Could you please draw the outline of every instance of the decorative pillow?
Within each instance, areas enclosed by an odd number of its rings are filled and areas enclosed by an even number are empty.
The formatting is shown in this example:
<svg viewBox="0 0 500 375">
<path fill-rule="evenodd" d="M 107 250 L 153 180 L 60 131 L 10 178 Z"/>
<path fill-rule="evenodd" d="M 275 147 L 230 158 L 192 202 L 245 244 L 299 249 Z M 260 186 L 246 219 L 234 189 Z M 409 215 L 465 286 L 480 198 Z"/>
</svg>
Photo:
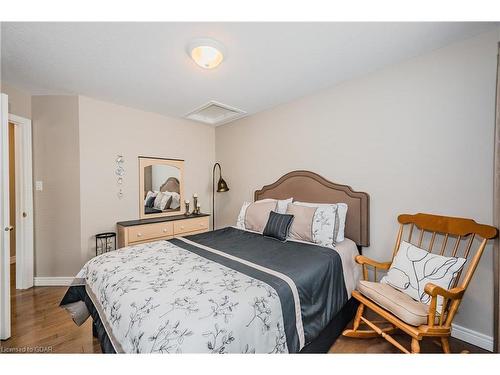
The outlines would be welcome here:
<svg viewBox="0 0 500 375">
<path fill-rule="evenodd" d="M 431 298 L 424 290 L 426 283 L 432 283 L 446 289 L 450 288 L 457 274 L 462 268 L 466 261 L 466 258 L 451 257 L 447 257 L 431 253 L 405 241 L 401 241 L 400 247 L 386 276 L 383 277 L 380 282 L 385 283 L 405 293 L 414 299 L 422 302 L 426 304 L 430 304 Z M 442 302 L 442 298 L 438 298 L 437 305 L 437 311 L 441 311 Z"/>
<path fill-rule="evenodd" d="M 146 205 L 146 204 L 149 198 L 153 197 L 155 198 L 157 196 L 158 192 L 148 191 L 144 201 L 145 207 Z"/>
<path fill-rule="evenodd" d="M 171 193 L 171 199 L 170 204 L 165 207 L 167 208 L 174 209 L 174 210 L 179 208 L 180 206 L 180 194 L 176 192 L 169 192 L 170 195 Z"/>
<path fill-rule="evenodd" d="M 158 210 L 162 210 L 161 206 L 162 208 L 164 205 L 163 201 L 164 195 L 164 193 L 162 192 L 158 192 L 155 199 L 153 207 Z"/>
<path fill-rule="evenodd" d="M 281 241 L 285 242 L 288 236 L 294 217 L 293 215 L 281 214 L 271 211 L 269 215 L 269 218 L 262 234 L 267 237 L 275 238 Z"/>
<path fill-rule="evenodd" d="M 245 229 L 262 233 L 267 222 L 271 211 L 276 210 L 277 205 L 276 201 L 269 201 L 263 202 L 257 201 L 247 206 L 244 221 L 244 225 Z"/>
<path fill-rule="evenodd" d="M 171 208 L 171 206 L 173 198 L 173 194 L 177 194 L 175 193 L 169 192 L 165 192 L 165 195 L 169 197 L 167 198 L 164 206 L 163 209 L 164 210 Z"/>
<path fill-rule="evenodd" d="M 288 205 L 287 214 L 294 216 L 294 220 L 290 229 L 290 237 L 294 239 L 310 242 L 314 242 L 313 237 L 313 221 L 316 210 L 316 207 L 311 207 L 296 205 L 292 203 Z"/>
<path fill-rule="evenodd" d="M 277 206 L 276 207 L 275 212 L 285 214 L 287 209 L 287 205 L 292 202 L 293 198 L 289 198 L 284 200 L 266 199 L 256 201 L 253 203 L 275 202 Z M 244 202 L 240 210 L 236 223 L 236 227 L 241 229 L 245 229 L 245 221 L 246 211 L 251 202 Z"/>
<path fill-rule="evenodd" d="M 159 192 L 156 197 L 154 203 L 153 208 L 157 209 L 158 210 L 163 210 L 167 209 L 170 205 L 172 201 L 172 193 L 168 192 Z"/>
<path fill-rule="evenodd" d="M 314 242 L 326 247 L 333 247 L 337 241 L 340 222 L 338 211 L 338 204 L 325 204 L 301 202 L 293 202 L 297 205 L 317 208 L 313 222 L 313 232 Z"/>
<path fill-rule="evenodd" d="M 154 207 L 154 202 L 156 198 L 156 196 L 149 196 L 151 197 L 147 198 L 145 205 L 145 207 L 152 208 Z"/>
</svg>

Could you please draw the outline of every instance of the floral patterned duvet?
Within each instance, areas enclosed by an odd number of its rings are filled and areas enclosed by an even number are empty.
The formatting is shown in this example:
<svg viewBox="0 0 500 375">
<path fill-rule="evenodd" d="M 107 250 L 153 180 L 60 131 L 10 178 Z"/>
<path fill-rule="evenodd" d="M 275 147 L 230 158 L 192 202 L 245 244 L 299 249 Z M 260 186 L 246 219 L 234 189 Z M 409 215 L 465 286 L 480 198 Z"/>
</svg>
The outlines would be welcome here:
<svg viewBox="0 0 500 375">
<path fill-rule="evenodd" d="M 89 261 L 77 275 L 72 287 L 83 286 L 97 312 L 115 351 L 119 353 L 276 353 L 297 352 L 318 334 L 347 301 L 340 257 L 334 250 L 300 243 L 284 243 L 233 228 L 226 228 L 218 231 L 167 241 L 160 241 L 127 247 L 98 256 Z"/>
</svg>

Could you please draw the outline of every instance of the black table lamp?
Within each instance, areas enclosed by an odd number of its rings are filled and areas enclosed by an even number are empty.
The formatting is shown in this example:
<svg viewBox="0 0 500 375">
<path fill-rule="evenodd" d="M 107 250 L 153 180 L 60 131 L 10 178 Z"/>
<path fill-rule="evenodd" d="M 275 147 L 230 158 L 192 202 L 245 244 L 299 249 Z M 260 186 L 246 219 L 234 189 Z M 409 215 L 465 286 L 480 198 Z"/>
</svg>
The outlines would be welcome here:
<svg viewBox="0 0 500 375">
<path fill-rule="evenodd" d="M 229 191 L 229 188 L 227 184 L 223 178 L 222 179 L 221 167 L 219 163 L 215 163 L 213 169 L 213 175 L 212 173 L 213 180 L 213 185 L 212 183 L 213 190 L 212 192 L 213 194 L 212 204 L 213 210 L 212 216 L 213 222 L 212 230 L 215 230 L 215 192 L 225 192 Z M 215 190 L 215 177 L 216 167 L 218 167 L 219 171 L 219 179 L 217 183 L 217 190 Z"/>
</svg>

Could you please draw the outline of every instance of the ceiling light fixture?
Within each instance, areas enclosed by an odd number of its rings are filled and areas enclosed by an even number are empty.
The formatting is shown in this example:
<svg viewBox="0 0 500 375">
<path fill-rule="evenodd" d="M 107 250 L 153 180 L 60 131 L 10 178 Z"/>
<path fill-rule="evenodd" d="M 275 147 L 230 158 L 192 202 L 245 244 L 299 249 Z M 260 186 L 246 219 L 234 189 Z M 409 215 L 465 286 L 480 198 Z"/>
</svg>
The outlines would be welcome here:
<svg viewBox="0 0 500 375">
<path fill-rule="evenodd" d="M 211 69 L 215 68 L 223 61 L 224 57 L 224 48 L 222 44 L 212 39 L 204 38 L 198 38 L 189 43 L 188 47 L 188 51 L 189 56 L 193 59 L 196 64 L 205 69 Z"/>
</svg>

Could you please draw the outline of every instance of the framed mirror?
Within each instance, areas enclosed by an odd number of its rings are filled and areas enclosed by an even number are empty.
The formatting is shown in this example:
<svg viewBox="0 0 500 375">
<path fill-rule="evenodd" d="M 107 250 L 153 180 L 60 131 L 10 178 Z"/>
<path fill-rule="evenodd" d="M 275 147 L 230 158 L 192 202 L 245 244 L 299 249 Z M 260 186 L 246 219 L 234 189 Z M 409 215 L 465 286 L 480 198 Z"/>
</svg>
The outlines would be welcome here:
<svg viewBox="0 0 500 375">
<path fill-rule="evenodd" d="M 139 156 L 139 181 L 140 185 L 139 190 L 140 218 L 151 218 L 163 216 L 180 215 L 183 211 L 184 194 L 183 187 L 184 160 L 169 159 Z"/>
</svg>

